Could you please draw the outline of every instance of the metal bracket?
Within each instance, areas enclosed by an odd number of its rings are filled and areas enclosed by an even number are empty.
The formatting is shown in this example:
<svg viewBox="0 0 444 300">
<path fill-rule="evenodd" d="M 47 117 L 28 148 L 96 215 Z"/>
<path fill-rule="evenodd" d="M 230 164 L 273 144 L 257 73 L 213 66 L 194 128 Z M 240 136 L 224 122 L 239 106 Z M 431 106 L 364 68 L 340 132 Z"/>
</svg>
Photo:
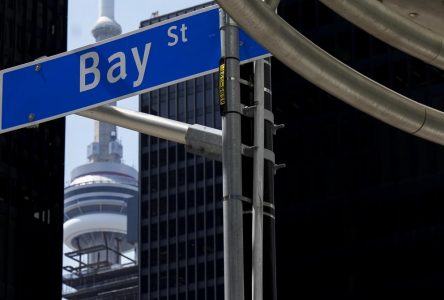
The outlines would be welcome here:
<svg viewBox="0 0 444 300">
<path fill-rule="evenodd" d="M 256 105 L 250 106 L 241 105 L 241 110 L 243 115 L 252 118 L 254 118 L 255 114 L 255 111 L 257 107 Z M 264 119 L 272 123 L 274 123 L 274 115 L 270 110 L 264 109 Z"/>
<path fill-rule="evenodd" d="M 275 205 L 273 203 L 267 202 L 263 202 L 263 206 L 269 207 L 274 210 L 275 210 Z"/>
<path fill-rule="evenodd" d="M 284 163 L 282 164 L 275 164 L 274 167 L 274 174 L 275 172 L 275 175 L 278 170 L 286 167 L 286 164 Z"/>
<path fill-rule="evenodd" d="M 247 156 L 248 157 L 253 157 L 256 150 L 257 150 L 257 146 L 250 146 L 242 145 L 242 149 L 241 150 L 243 155 Z M 275 161 L 275 153 L 272 151 L 268 149 L 264 149 L 264 159 L 269 161 L 273 163 L 274 165 Z"/>
<path fill-rule="evenodd" d="M 248 117 L 252 118 L 254 117 L 254 113 L 256 109 L 257 106 L 256 105 L 252 106 L 248 106 L 242 105 L 241 110 L 243 115 L 247 116 Z"/>
<path fill-rule="evenodd" d="M 273 130 L 273 134 L 276 135 L 277 131 L 280 129 L 281 129 L 285 128 L 285 124 L 274 124 Z"/>
<path fill-rule="evenodd" d="M 257 146 L 247 146 L 242 144 L 241 150 L 243 155 L 247 156 L 248 157 L 253 157 L 254 155 L 255 150 L 256 152 Z"/>
<path fill-rule="evenodd" d="M 241 195 L 227 195 L 223 197 L 223 201 L 234 200 L 240 200 L 247 203 L 251 204 L 252 203 L 252 199 L 249 198 Z"/>
<path fill-rule="evenodd" d="M 247 80 L 240 78 L 239 81 L 239 83 L 245 85 L 249 87 L 253 87 L 254 85 L 253 83 Z"/>
</svg>

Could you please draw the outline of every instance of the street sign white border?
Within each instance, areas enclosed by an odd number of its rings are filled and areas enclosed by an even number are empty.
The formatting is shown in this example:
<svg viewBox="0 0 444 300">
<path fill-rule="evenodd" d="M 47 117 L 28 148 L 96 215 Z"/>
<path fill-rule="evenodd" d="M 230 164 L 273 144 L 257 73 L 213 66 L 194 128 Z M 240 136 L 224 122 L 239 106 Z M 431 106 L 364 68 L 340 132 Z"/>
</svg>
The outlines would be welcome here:
<svg viewBox="0 0 444 300">
<path fill-rule="evenodd" d="M 92 44 L 87 45 L 70 51 L 61 53 L 50 57 L 47 57 L 6 69 L 0 71 L 0 134 L 27 127 L 33 126 L 42 123 L 61 118 L 82 111 L 97 107 L 145 93 L 171 85 L 198 77 L 213 73 L 218 71 L 218 68 L 216 68 L 203 72 L 158 85 L 126 95 L 118 97 L 102 102 L 64 113 L 63 113 L 36 121 L 4 129 L 2 127 L 3 89 L 3 75 L 8 72 L 39 64 L 72 54 L 111 42 L 112 41 L 136 34 L 157 27 L 199 14 L 220 7 L 217 5 L 213 5 L 208 7 L 191 12 L 144 27 L 121 35 Z M 266 58 L 272 55 L 268 53 L 260 56 L 240 62 L 243 64 L 256 60 Z"/>
</svg>

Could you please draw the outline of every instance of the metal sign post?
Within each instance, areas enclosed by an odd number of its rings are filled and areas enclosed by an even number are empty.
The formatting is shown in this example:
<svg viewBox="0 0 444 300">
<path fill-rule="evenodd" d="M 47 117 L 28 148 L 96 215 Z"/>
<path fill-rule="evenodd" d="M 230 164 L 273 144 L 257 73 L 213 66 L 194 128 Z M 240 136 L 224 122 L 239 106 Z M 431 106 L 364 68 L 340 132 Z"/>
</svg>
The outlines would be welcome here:
<svg viewBox="0 0 444 300">
<path fill-rule="evenodd" d="M 257 300 L 263 300 L 263 248 L 264 244 L 263 227 L 263 201 L 264 179 L 264 62 L 262 59 L 255 62 L 254 79 L 254 99 L 255 103 L 254 126 L 254 140 L 255 152 L 253 158 L 253 181 L 252 218 L 252 299 Z"/>
<path fill-rule="evenodd" d="M 243 244 L 243 218 L 242 195 L 241 119 L 240 90 L 239 80 L 240 76 L 239 61 L 239 29 L 236 24 L 224 11 L 220 10 L 221 50 L 221 54 L 224 61 L 221 64 L 221 69 L 222 81 L 225 88 L 222 92 L 225 94 L 221 98 L 222 128 L 222 153 L 223 175 L 223 195 L 224 199 L 223 206 L 224 252 L 224 273 L 225 295 L 226 300 L 244 300 L 244 267 Z"/>
</svg>

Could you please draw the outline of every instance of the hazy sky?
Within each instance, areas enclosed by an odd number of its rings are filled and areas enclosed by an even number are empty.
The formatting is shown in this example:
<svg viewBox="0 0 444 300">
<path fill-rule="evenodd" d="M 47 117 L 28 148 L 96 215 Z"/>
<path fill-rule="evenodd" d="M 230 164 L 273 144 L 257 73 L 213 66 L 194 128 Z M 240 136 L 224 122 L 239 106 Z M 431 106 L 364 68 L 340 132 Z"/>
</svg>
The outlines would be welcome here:
<svg viewBox="0 0 444 300">
<path fill-rule="evenodd" d="M 209 2 L 200 0 L 115 0 L 115 19 L 121 25 L 123 33 L 139 29 L 140 21 L 150 18 L 151 14 L 157 10 L 160 14 L 164 14 L 202 3 Z M 98 4 L 99 0 L 70 0 L 68 11 L 68 50 L 75 49 L 95 42 L 93 37 L 91 31 L 98 17 Z M 65 183 L 69 182 L 71 170 L 76 167 L 87 162 L 86 153 L 87 146 L 93 141 L 93 135 L 94 121 L 74 115 L 67 117 L 66 132 L 65 173 Z M 138 137 L 137 133 L 124 129 L 118 128 L 118 138 L 122 141 L 123 147 L 123 159 L 125 164 L 138 168 L 138 148 L 137 150 Z M 118 106 L 124 107 L 135 110 L 139 109 L 137 96 L 129 99 L 123 100 L 118 102 Z"/>
</svg>

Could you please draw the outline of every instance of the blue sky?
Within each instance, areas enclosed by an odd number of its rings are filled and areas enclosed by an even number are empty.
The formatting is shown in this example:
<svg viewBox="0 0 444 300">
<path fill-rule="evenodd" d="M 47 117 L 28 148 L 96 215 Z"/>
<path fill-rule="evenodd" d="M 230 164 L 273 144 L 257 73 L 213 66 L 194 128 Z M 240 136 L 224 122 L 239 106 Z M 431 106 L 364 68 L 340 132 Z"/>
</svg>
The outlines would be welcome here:
<svg viewBox="0 0 444 300">
<path fill-rule="evenodd" d="M 158 11 L 160 15 L 202 3 L 209 2 L 200 0 L 115 0 L 115 19 L 122 27 L 123 33 L 139 29 L 140 20 L 141 21 L 149 18 L 153 12 Z M 69 183 L 71 170 L 76 167 L 87 162 L 86 153 L 87 145 L 93 141 L 94 121 L 74 115 L 67 117 L 66 132 L 65 173 L 65 183 Z M 98 17 L 98 0 L 70 0 L 68 11 L 68 50 L 74 49 L 96 42 L 91 34 L 91 30 L 95 23 Z M 129 130 L 118 128 L 118 138 L 122 141 L 124 149 L 123 159 L 125 164 L 138 168 L 138 134 Z M 119 101 L 117 105 L 138 111 L 138 101 L 137 96 L 126 100 Z"/>
</svg>

